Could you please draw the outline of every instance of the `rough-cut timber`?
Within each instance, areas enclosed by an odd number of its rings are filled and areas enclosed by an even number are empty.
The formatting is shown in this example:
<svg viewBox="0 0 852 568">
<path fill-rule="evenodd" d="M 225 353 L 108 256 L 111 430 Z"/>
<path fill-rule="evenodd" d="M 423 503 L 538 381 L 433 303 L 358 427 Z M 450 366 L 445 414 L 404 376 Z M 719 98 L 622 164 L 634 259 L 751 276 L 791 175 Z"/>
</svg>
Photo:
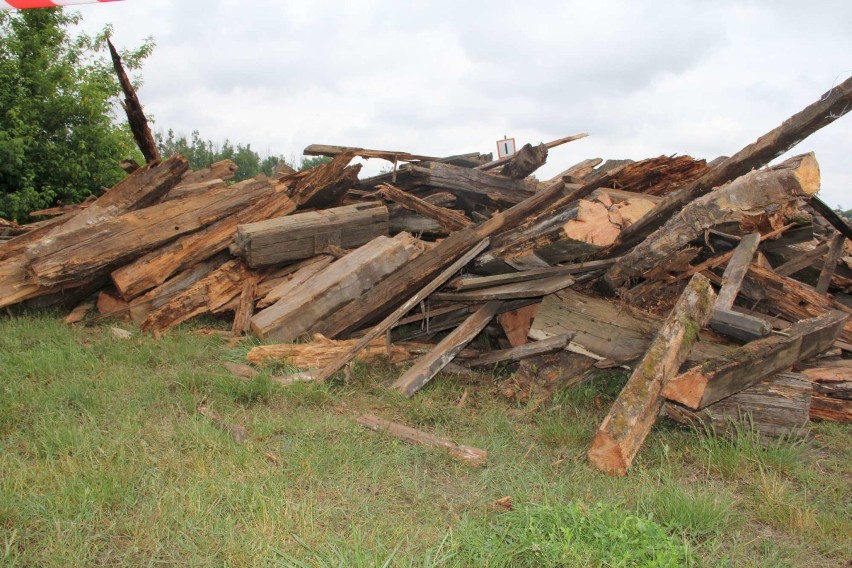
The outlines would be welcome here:
<svg viewBox="0 0 852 568">
<path fill-rule="evenodd" d="M 793 325 L 783 335 L 776 335 L 760 339 L 742 346 L 721 357 L 709 360 L 672 379 L 663 390 L 664 397 L 694 410 L 699 410 L 739 392 L 765 378 L 789 367 L 799 361 L 807 359 L 825 351 L 833 345 L 849 315 L 839 312 L 831 312 L 820 317 L 802 321 Z"/>
<path fill-rule="evenodd" d="M 816 287 L 816 291 L 821 294 L 827 294 L 828 290 L 837 267 L 837 264 L 843 254 L 846 237 L 838 231 L 831 240 L 828 254 L 826 255 L 823 267 L 820 272 L 819 279 Z"/>
<path fill-rule="evenodd" d="M 659 320 L 630 306 L 589 296 L 568 288 L 544 298 L 529 334 L 531 338 L 537 340 L 568 333 L 576 333 L 572 343 L 598 356 L 622 364 L 632 363 L 644 354 L 661 325 Z M 726 348 L 715 343 L 704 333 L 690 354 L 689 360 L 698 363 L 709 357 L 716 357 L 725 352 Z"/>
<path fill-rule="evenodd" d="M 469 367 L 480 367 L 492 365 L 502 362 L 509 361 L 517 361 L 534 356 L 556 352 L 565 349 L 573 337 L 572 333 L 559 336 L 556 336 L 503 350 L 492 351 L 473 359 L 466 360 L 463 364 Z"/>
<path fill-rule="evenodd" d="M 179 185 L 175 189 L 188 185 L 193 185 L 216 180 L 228 180 L 234 177 L 238 169 L 237 165 L 233 161 L 225 159 L 214 163 L 208 167 L 199 170 L 187 172 L 181 180 Z"/>
<path fill-rule="evenodd" d="M 232 251 L 242 256 L 251 267 L 269 266 L 308 258 L 328 252 L 330 246 L 352 249 L 360 246 L 379 236 L 388 235 L 388 210 L 380 201 L 296 214 L 238 226 L 235 244 Z"/>
<path fill-rule="evenodd" d="M 439 372 L 471 341 L 478 335 L 498 312 L 502 306 L 503 301 L 495 300 L 487 303 L 469 317 L 466 321 L 447 336 L 428 354 L 419 360 L 409 369 L 393 384 L 393 388 L 408 397 L 412 396 Z"/>
<path fill-rule="evenodd" d="M 783 372 L 764 379 L 755 384 L 698 412 L 670 402 L 665 403 L 665 414 L 672 419 L 728 437 L 734 437 L 741 432 L 756 431 L 765 442 L 772 438 L 802 436 L 806 431 L 812 400 L 812 387 L 802 374 Z"/>
<path fill-rule="evenodd" d="M 246 334 L 250 328 L 250 321 L 254 313 L 254 302 L 259 278 L 257 276 L 248 278 L 243 284 L 243 288 L 240 295 L 232 326 L 232 331 L 236 337 Z"/>
<path fill-rule="evenodd" d="M 356 340 L 331 340 L 319 334 L 314 334 L 311 342 L 295 344 L 289 343 L 259 346 L 251 349 L 247 355 L 247 360 L 256 365 L 262 365 L 271 363 L 282 362 L 304 369 L 322 369 L 341 354 L 350 352 L 356 343 Z M 390 350 L 384 338 L 380 338 L 372 341 L 359 350 L 355 360 L 366 363 L 387 360 L 392 363 L 399 363 L 412 357 L 410 351 L 404 347 L 396 344 L 390 346 Z"/>
<path fill-rule="evenodd" d="M 489 276 L 467 276 L 454 280 L 451 284 L 452 288 L 460 292 L 492 287 L 501 285 L 518 283 L 557 276 L 564 276 L 587 273 L 602 270 L 612 265 L 616 259 L 605 259 L 539 269 L 526 270 Z"/>
<path fill-rule="evenodd" d="M 498 315 L 498 321 L 504 332 L 511 346 L 516 347 L 524 345 L 528 343 L 528 336 L 533 322 L 542 304 L 536 303 Z"/>
<path fill-rule="evenodd" d="M 315 328 L 330 315 L 338 311 L 341 306 L 365 295 L 370 295 L 378 282 L 415 259 L 423 251 L 417 240 L 407 233 L 401 233 L 393 238 L 380 236 L 337 261 L 312 277 L 298 290 L 255 315 L 251 324 L 253 332 L 261 338 L 270 338 L 282 341 L 292 341 L 305 334 L 312 334 L 319 331 Z"/>
<path fill-rule="evenodd" d="M 130 300 L 163 283 L 173 275 L 227 249 L 234 239 L 238 225 L 255 222 L 272 217 L 277 218 L 288 215 L 296 209 L 295 203 L 283 193 L 275 192 L 274 187 L 264 182 L 243 183 L 233 187 L 241 186 L 245 191 L 254 191 L 266 186 L 269 195 L 262 197 L 255 203 L 201 230 L 184 236 L 165 246 L 160 247 L 135 261 L 122 267 L 111 274 L 113 282 L 124 298 Z"/>
<path fill-rule="evenodd" d="M 364 415 L 357 419 L 358 423 L 365 427 L 378 432 L 383 432 L 413 444 L 434 448 L 442 448 L 447 450 L 450 457 L 456 459 L 473 466 L 480 466 L 485 464 L 487 459 L 487 452 L 481 449 L 457 444 L 449 440 L 432 435 L 422 431 L 382 419 L 372 415 Z"/>
<path fill-rule="evenodd" d="M 299 263 L 298 268 L 287 278 L 271 288 L 263 297 L 262 301 L 258 303 L 258 308 L 264 308 L 280 300 L 298 292 L 299 289 L 312 277 L 329 266 L 336 259 L 330 255 L 319 255 Z"/>
<path fill-rule="evenodd" d="M 672 217 L 662 228 L 621 258 L 606 273 L 602 282 L 607 290 L 614 291 L 631 279 L 641 276 L 703 234 L 704 229 L 726 222 L 740 222 L 745 215 L 763 213 L 768 208 L 790 206 L 797 198 L 813 196 L 820 188 L 819 167 L 812 153 L 792 158 L 777 166 L 747 174 L 686 205 L 677 216 Z"/>
<path fill-rule="evenodd" d="M 840 84 L 834 86 L 815 102 L 734 155 L 718 164 L 704 175 L 675 194 L 671 194 L 651 213 L 622 233 L 617 244 L 611 248 L 611 254 L 621 254 L 642 241 L 688 203 L 720 186 L 767 164 L 815 132 L 846 114 L 852 109 L 852 76 Z"/>
<path fill-rule="evenodd" d="M 333 207 L 339 203 L 345 195 L 347 191 L 357 183 L 361 165 L 347 166 L 355 154 L 350 152 L 343 152 L 333 158 L 331 162 L 320 165 L 307 171 L 296 184 L 292 196 L 301 209 Z"/>
<path fill-rule="evenodd" d="M 407 300 L 378 324 L 369 330 L 353 347 L 350 351 L 343 353 L 321 369 L 317 376 L 317 381 L 323 381 L 327 379 L 356 357 L 358 353 L 372 341 L 387 332 L 399 322 L 401 318 L 441 286 L 459 270 L 463 267 L 488 246 L 489 241 L 486 237 L 455 261 L 424 287 Z"/>
<path fill-rule="evenodd" d="M 143 331 L 162 330 L 179 324 L 200 314 L 209 313 L 226 304 L 242 292 L 244 282 L 254 276 L 241 260 L 231 260 L 173 297 L 156 309 L 150 312 L 141 326 Z"/>
<path fill-rule="evenodd" d="M 270 188 L 264 184 L 261 188 L 253 190 L 232 186 L 208 194 L 160 204 L 114 218 L 90 228 L 82 228 L 55 239 L 47 239 L 28 249 L 27 254 L 32 261 L 27 270 L 45 287 L 73 283 L 104 274 L 184 234 L 198 230 L 236 212 L 269 193 Z"/>
<path fill-rule="evenodd" d="M 437 206 L 404 191 L 389 184 L 384 184 L 379 186 L 380 193 L 388 200 L 395 202 L 412 211 L 438 222 L 448 233 L 468 227 L 474 224 L 466 216 L 461 213 Z"/>
<path fill-rule="evenodd" d="M 431 298 L 438 301 L 446 301 L 469 302 L 495 300 L 503 300 L 540 297 L 548 295 L 568 287 L 574 284 L 574 279 L 569 276 L 553 276 L 546 278 L 536 279 L 525 282 L 520 282 L 462 292 L 442 293 L 434 293 Z"/>
<path fill-rule="evenodd" d="M 709 319 L 715 299 L 709 279 L 697 274 L 690 282 L 611 408 L 596 434 L 588 451 L 588 457 L 592 465 L 603 471 L 618 475 L 625 475 L 657 418 L 663 403 L 660 393 L 668 380 L 677 373 L 698 337 L 698 331 Z"/>
<path fill-rule="evenodd" d="M 516 180 L 499 175 L 468 168 L 463 168 L 442 163 L 431 162 L 419 166 L 407 165 L 404 171 L 410 172 L 415 178 L 416 185 L 428 186 L 450 191 L 458 195 L 493 206 L 503 206 L 517 204 L 534 194 L 537 188 L 535 183 L 520 180 Z"/>
<path fill-rule="evenodd" d="M 148 163 L 159 160 L 160 156 L 157 146 L 150 129 L 141 104 L 133 86 L 124 70 L 120 56 L 108 37 L 107 42 L 116 75 L 125 96 L 122 106 L 125 110 L 132 133 L 140 150 Z"/>
</svg>

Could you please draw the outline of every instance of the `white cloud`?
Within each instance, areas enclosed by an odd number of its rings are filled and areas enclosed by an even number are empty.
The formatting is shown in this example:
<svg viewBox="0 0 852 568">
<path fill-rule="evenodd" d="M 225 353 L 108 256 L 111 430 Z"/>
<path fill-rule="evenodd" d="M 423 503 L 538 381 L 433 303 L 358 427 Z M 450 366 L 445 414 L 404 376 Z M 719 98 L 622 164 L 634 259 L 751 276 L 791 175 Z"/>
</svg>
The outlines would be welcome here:
<svg viewBox="0 0 852 568">
<path fill-rule="evenodd" d="M 158 127 L 186 133 L 198 129 L 205 138 L 239 141 L 285 156 L 298 155 L 308 143 L 343 144 L 442 155 L 474 151 L 490 152 L 504 134 L 535 143 L 587 130 L 592 137 L 555 150 L 540 176 L 547 177 L 586 157 L 639 158 L 680 152 L 710 159 L 735 152 L 815 100 L 835 82 L 852 74 L 851 3 L 825 0 L 805 7 L 791 0 L 630 2 L 626 0 L 511 2 L 394 2 L 367 0 L 348 2 L 277 0 L 128 0 L 118 3 L 81 7 L 88 31 L 113 21 L 117 43 L 131 47 L 150 34 L 159 45 L 143 70 L 145 85 L 139 95 Z M 852 207 L 852 118 L 844 118 L 803 142 L 794 152 L 816 151 L 823 173 L 823 197 L 830 203 Z"/>
</svg>

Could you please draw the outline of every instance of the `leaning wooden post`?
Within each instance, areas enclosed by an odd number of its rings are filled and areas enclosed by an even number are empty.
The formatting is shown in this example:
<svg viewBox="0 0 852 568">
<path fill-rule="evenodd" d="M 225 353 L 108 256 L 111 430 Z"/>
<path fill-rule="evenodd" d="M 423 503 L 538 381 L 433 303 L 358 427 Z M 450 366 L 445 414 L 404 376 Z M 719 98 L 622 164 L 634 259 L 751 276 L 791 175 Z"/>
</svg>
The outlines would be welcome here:
<svg viewBox="0 0 852 568">
<path fill-rule="evenodd" d="M 617 475 L 625 475 L 643 442 L 656 420 L 663 403 L 660 393 L 667 380 L 676 374 L 685 360 L 698 336 L 699 331 L 709 318 L 715 301 L 715 295 L 707 278 L 699 274 L 693 277 L 610 410 L 596 434 L 588 451 L 588 457 L 591 463 L 600 470 Z"/>
<path fill-rule="evenodd" d="M 126 98 L 121 104 L 126 113 L 131 130 L 139 148 L 144 156 L 147 163 L 159 160 L 160 154 L 151 132 L 141 104 L 133 87 L 123 67 L 120 56 L 111 42 L 107 39 L 108 46 L 116 74 Z"/>
</svg>

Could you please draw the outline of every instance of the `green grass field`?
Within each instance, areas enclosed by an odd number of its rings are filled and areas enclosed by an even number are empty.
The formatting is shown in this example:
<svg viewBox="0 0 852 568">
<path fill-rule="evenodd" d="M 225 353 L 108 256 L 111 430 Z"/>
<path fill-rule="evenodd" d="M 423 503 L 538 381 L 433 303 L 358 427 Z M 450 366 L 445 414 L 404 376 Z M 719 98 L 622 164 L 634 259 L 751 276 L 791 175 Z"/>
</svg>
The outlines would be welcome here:
<svg viewBox="0 0 852 568">
<path fill-rule="evenodd" d="M 112 338 L 107 327 L 68 328 L 54 313 L 0 320 L 0 566 L 723 566 L 844 566 L 852 557 L 852 428 L 829 424 L 815 425 L 808 442 L 761 448 L 747 432 L 734 443 L 661 422 L 650 435 L 631 473 L 621 480 L 604 475 L 587 466 L 584 451 L 625 377 L 611 376 L 558 392 L 546 406 L 526 409 L 500 397 L 498 380 L 485 375 L 477 384 L 442 375 L 409 401 L 381 386 L 396 375 L 393 369 L 357 367 L 349 384 L 274 386 L 264 375 L 248 383 L 237 381 L 222 366 L 223 361 L 241 361 L 249 345 L 229 349 L 220 338 L 197 335 L 188 327 L 157 340 L 137 333 L 128 342 Z M 353 420 L 366 411 L 488 450 L 488 466 L 473 469 L 438 451 L 413 446 L 359 427 Z M 195 409 L 202 400 L 227 421 L 245 425 L 253 439 L 240 446 Z M 493 502 L 511 495 L 513 510 L 499 509 Z M 462 409 L 457 404 L 466 388 L 469 394 Z"/>
</svg>

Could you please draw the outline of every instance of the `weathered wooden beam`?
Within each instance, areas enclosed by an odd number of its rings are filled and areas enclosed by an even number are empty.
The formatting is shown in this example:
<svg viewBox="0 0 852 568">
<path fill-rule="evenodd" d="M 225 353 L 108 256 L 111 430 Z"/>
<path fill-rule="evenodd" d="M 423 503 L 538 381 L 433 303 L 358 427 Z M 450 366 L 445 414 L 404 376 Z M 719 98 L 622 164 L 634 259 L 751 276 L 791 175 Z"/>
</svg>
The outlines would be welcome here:
<svg viewBox="0 0 852 568">
<path fill-rule="evenodd" d="M 838 336 L 849 315 L 841 312 L 831 312 L 820 317 L 804 320 L 790 327 L 783 336 L 775 335 L 754 341 L 736 349 L 722 357 L 710 360 L 674 378 L 664 387 L 663 397 L 692 409 L 699 410 L 743 390 L 764 378 L 781 371 L 797 362 L 814 356 L 830 348 Z"/>
<path fill-rule="evenodd" d="M 841 233 L 848 239 L 852 240 L 852 226 L 823 201 L 816 196 L 810 199 L 810 205 L 832 225 L 835 229 Z"/>
<path fill-rule="evenodd" d="M 251 320 L 252 331 L 260 338 L 271 338 L 281 341 L 292 341 L 305 334 L 309 335 L 319 332 L 316 328 L 325 318 L 349 302 L 367 294 L 384 278 L 413 261 L 422 252 L 417 239 L 406 233 L 401 233 L 393 238 L 380 236 L 331 264 L 307 280 L 302 287 L 258 313 Z"/>
<path fill-rule="evenodd" d="M 720 310 L 730 310 L 733 306 L 743 281 L 760 242 L 760 233 L 752 233 L 742 237 L 726 267 L 722 277 L 723 283 L 717 297 L 714 308 Z"/>
<path fill-rule="evenodd" d="M 357 183 L 361 165 L 347 166 L 355 155 L 350 152 L 344 152 L 334 157 L 329 163 L 320 165 L 305 172 L 302 172 L 292 192 L 292 197 L 300 209 L 325 208 L 336 206 L 350 189 Z"/>
<path fill-rule="evenodd" d="M 824 264 L 821 270 L 816 288 L 816 291 L 821 294 L 827 294 L 828 290 L 837 267 L 837 264 L 843 254 L 846 237 L 838 231 L 831 240 L 828 252 L 825 258 Z"/>
<path fill-rule="evenodd" d="M 660 394 L 668 380 L 676 374 L 698 337 L 698 331 L 709 319 L 715 297 L 709 280 L 697 274 L 690 282 L 616 400 L 597 432 L 588 451 L 589 461 L 600 470 L 617 475 L 625 475 L 657 418 L 664 402 Z"/>
<path fill-rule="evenodd" d="M 458 212 L 434 205 L 411 194 L 403 191 L 389 184 L 384 184 L 379 187 L 379 193 L 389 200 L 399 204 L 408 209 L 438 222 L 448 233 L 454 231 L 469 227 L 474 223 L 464 215 Z"/>
<path fill-rule="evenodd" d="M 511 284 L 552 277 L 580 274 L 602 270 L 612 265 L 616 259 L 604 259 L 606 260 L 591 261 L 539 269 L 527 270 L 489 276 L 468 276 L 457 279 L 449 284 L 452 288 L 460 292 Z"/>
<path fill-rule="evenodd" d="M 461 292 L 439 293 L 432 294 L 432 298 L 437 301 L 475 302 L 476 301 L 503 300 L 540 297 L 548 295 L 573 285 L 575 280 L 569 276 L 558 275 L 524 282 L 519 282 Z"/>
<path fill-rule="evenodd" d="M 253 348 L 247 353 L 247 360 L 256 365 L 260 365 L 278 362 L 286 363 L 299 368 L 309 368 L 314 369 L 323 367 L 342 353 L 350 353 L 357 340 L 331 340 L 319 334 L 315 334 L 310 342 L 300 343 L 286 343 L 270 345 L 264 345 Z M 383 337 L 371 341 L 360 350 L 355 358 L 358 362 L 370 363 L 385 359 L 392 363 L 396 363 L 409 359 L 412 353 L 406 348 L 397 344 L 392 344 L 389 349 Z M 313 380 L 316 380 L 316 375 L 312 372 Z"/>
<path fill-rule="evenodd" d="M 719 333 L 731 337 L 740 341 L 748 342 L 769 335 L 772 329 L 769 322 L 761 318 L 731 310 L 714 309 L 710 323 L 710 327 Z"/>
<path fill-rule="evenodd" d="M 430 162 L 419 165 L 407 165 L 404 171 L 410 172 L 414 176 L 416 185 L 424 185 L 449 191 L 496 206 L 515 205 L 534 194 L 537 186 L 524 180 L 517 180 L 494 174 L 468 168 L 463 168 L 436 162 Z"/>
<path fill-rule="evenodd" d="M 481 367 L 488 366 L 507 361 L 516 361 L 535 356 L 554 352 L 565 349 L 573 337 L 573 334 L 564 334 L 537 341 L 531 342 L 515 347 L 508 349 L 489 352 L 474 359 L 465 360 L 463 364 L 469 367 Z"/>
<path fill-rule="evenodd" d="M 356 420 L 359 424 L 374 431 L 383 432 L 413 444 L 433 448 L 442 448 L 447 450 L 450 457 L 456 459 L 473 466 L 479 466 L 484 465 L 487 459 L 487 452 L 481 449 L 457 444 L 449 440 L 397 423 L 385 420 L 372 415 L 363 415 Z"/>
<path fill-rule="evenodd" d="M 327 365 L 323 367 L 317 375 L 317 380 L 322 381 L 326 380 L 357 356 L 358 352 L 365 347 L 372 341 L 389 331 L 402 317 L 441 286 L 483 250 L 488 246 L 489 242 L 487 238 L 478 243 L 449 266 L 423 288 L 407 300 L 368 332 L 353 346 L 352 350 L 343 354 Z"/>
<path fill-rule="evenodd" d="M 443 158 L 422 155 L 418 155 L 400 151 L 373 150 L 354 147 L 317 144 L 312 144 L 303 149 L 303 155 L 310 156 L 322 156 L 335 157 L 342 154 L 351 154 L 365 159 L 378 158 L 393 162 L 401 161 L 405 162 L 412 161 L 441 161 Z"/>
<path fill-rule="evenodd" d="M 610 255 L 623 253 L 640 243 L 688 203 L 720 186 L 763 166 L 781 155 L 813 133 L 843 116 L 852 109 L 852 76 L 821 96 L 818 100 L 785 121 L 779 126 L 717 165 L 704 175 L 678 192 L 670 195 L 652 212 L 623 232 L 618 241 L 609 251 Z"/>
<path fill-rule="evenodd" d="M 433 351 L 419 360 L 394 383 L 392 388 L 396 389 L 407 397 L 411 397 L 427 383 L 471 341 L 484 329 L 501 308 L 503 301 L 495 300 L 485 304 L 438 344 Z"/>
<path fill-rule="evenodd" d="M 661 229 L 639 244 L 612 266 L 600 281 L 602 291 L 613 293 L 632 278 L 640 277 L 693 240 L 701 236 L 704 230 L 723 222 L 740 222 L 743 214 L 756 210 L 761 211 L 770 206 L 787 206 L 799 198 L 815 194 L 819 189 L 819 168 L 814 155 L 810 153 L 792 158 L 776 166 L 763 170 L 755 171 L 738 178 L 726 186 L 702 196 L 686 205 L 677 216 L 671 218 Z"/>
<path fill-rule="evenodd" d="M 666 402 L 664 409 L 666 415 L 674 420 L 701 428 L 715 434 L 731 438 L 743 432 L 756 431 L 764 442 L 779 437 L 802 437 L 807 431 L 813 388 L 803 375 L 797 373 L 781 372 L 766 378 L 742 391 L 700 410 L 692 410 L 671 402 Z"/>
<path fill-rule="evenodd" d="M 548 154 L 548 148 L 544 143 L 534 147 L 531 144 L 527 143 L 500 169 L 499 174 L 514 179 L 524 179 L 545 164 Z"/>
<path fill-rule="evenodd" d="M 829 244 L 822 244 L 808 251 L 802 250 L 793 258 L 789 261 L 774 268 L 774 272 L 780 276 L 789 276 L 810 266 L 814 261 L 823 256 L 829 251 Z"/>
<path fill-rule="evenodd" d="M 231 253 L 243 257 L 251 267 L 269 266 L 304 259 L 328 252 L 329 245 L 353 250 L 379 236 L 386 236 L 388 232 L 388 209 L 379 201 L 283 216 L 240 225 L 236 229 L 236 239 Z"/>
</svg>

